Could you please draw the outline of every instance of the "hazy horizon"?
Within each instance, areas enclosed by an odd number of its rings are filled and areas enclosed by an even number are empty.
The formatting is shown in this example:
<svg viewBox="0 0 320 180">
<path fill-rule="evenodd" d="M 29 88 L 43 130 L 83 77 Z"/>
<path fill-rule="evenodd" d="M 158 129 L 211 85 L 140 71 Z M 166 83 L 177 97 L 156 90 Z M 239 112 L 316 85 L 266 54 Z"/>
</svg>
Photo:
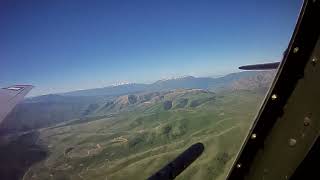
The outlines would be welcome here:
<svg viewBox="0 0 320 180">
<path fill-rule="evenodd" d="M 233 71 L 235 72 L 230 72 L 225 74 L 215 75 L 201 76 L 187 75 L 167 77 L 160 78 L 162 79 L 157 79 L 149 81 L 141 82 L 128 82 L 130 81 L 115 82 L 111 84 L 101 84 L 101 86 L 84 88 L 73 89 L 65 91 L 59 91 L 51 93 L 47 93 L 45 92 L 42 94 L 33 95 L 35 94 L 31 92 L 34 90 L 38 90 L 37 89 L 36 85 L 26 96 L 26 97 L 31 98 L 45 95 L 58 94 L 62 94 L 77 91 L 94 89 L 110 87 L 114 86 L 118 86 L 128 84 L 150 84 L 154 83 L 158 81 L 165 80 L 169 80 L 182 78 L 187 77 L 204 78 L 208 77 L 209 78 L 216 78 L 223 77 L 230 74 L 242 72 L 244 71 Z M 13 85 L 12 83 L 11 85 Z"/>
</svg>

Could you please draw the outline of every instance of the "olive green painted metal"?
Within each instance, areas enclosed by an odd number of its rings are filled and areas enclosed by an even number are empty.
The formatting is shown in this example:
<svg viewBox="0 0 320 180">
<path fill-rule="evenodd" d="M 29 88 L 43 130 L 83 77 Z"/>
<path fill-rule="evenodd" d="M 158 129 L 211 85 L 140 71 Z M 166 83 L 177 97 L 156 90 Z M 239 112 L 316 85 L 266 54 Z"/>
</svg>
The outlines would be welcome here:
<svg viewBox="0 0 320 180">
<path fill-rule="evenodd" d="M 250 180 L 289 179 L 306 155 L 319 135 L 320 129 L 320 60 L 320 39 L 318 39 L 317 44 L 305 68 L 304 77 L 299 80 L 297 85 L 287 102 L 283 110 L 283 115 L 277 120 L 269 134 L 265 140 L 263 148 L 259 150 L 252 164 L 249 172 L 244 179 Z"/>
<path fill-rule="evenodd" d="M 276 77 L 267 95 L 244 143 L 228 175 L 228 180 L 252 180 L 289 179 L 294 173 L 306 156 L 319 136 L 320 128 L 320 82 L 318 78 L 320 77 L 320 64 L 318 60 L 320 57 L 320 28 L 317 24 L 320 14 L 320 0 L 305 0 L 302 7 L 297 23 L 296 27 L 283 60 L 280 64 Z"/>
</svg>

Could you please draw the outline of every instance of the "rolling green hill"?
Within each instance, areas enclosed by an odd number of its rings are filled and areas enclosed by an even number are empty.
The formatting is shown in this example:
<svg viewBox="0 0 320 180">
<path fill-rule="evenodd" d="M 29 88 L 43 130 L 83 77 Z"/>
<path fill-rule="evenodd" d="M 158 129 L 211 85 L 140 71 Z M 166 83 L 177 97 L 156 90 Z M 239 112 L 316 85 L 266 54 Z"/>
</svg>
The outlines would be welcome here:
<svg viewBox="0 0 320 180">
<path fill-rule="evenodd" d="M 256 113 L 273 76 L 272 73 L 256 72 L 252 74 L 241 74 L 241 78 L 233 74 L 221 78 L 227 80 L 214 91 L 206 88 L 184 88 L 188 81 L 193 85 L 199 83 L 199 79 L 191 77 L 180 79 L 161 81 L 154 83 L 163 86 L 157 91 L 143 91 L 113 96 L 82 96 L 50 95 L 32 98 L 19 105 L 1 126 L 4 133 L 4 128 L 19 131 L 5 136 L 0 140 L 1 147 L 6 153 L 0 153 L 0 158 L 3 163 L 11 163 L 10 156 L 16 156 L 15 163 L 17 164 L 4 169 L 0 167 L 0 176 L 6 175 L 7 179 L 18 179 L 23 176 L 23 180 L 50 179 L 102 179 L 146 179 L 191 145 L 198 142 L 204 143 L 205 151 L 188 169 L 176 178 L 179 179 L 224 179 L 242 143 L 255 114 Z M 15 155 L 14 149 L 19 149 L 20 156 Z M 166 88 L 174 84 L 174 88 Z M 202 78 L 201 83 L 207 78 Z M 28 156 L 33 156 L 29 160 Z"/>
<path fill-rule="evenodd" d="M 151 84 L 128 84 L 103 88 L 78 91 L 62 94 L 57 94 L 47 95 L 31 98 L 18 105 L 6 118 L 0 126 L 1 134 L 12 132 L 24 131 L 51 126 L 63 122 L 78 119 L 82 119 L 91 114 L 94 116 L 107 114 L 111 112 L 117 112 L 134 109 L 138 106 L 143 108 L 152 102 L 155 102 L 164 97 L 164 94 L 177 89 L 201 89 L 205 91 L 214 91 L 216 92 L 228 90 L 248 90 L 265 92 L 274 74 L 273 72 L 260 71 L 262 72 L 243 72 L 230 74 L 219 78 L 207 78 L 203 77 L 197 78 L 190 76 L 181 78 L 157 81 Z M 193 106 L 198 106 L 201 100 L 187 102 L 187 99 L 179 98 L 179 102 L 173 102 L 171 109 L 181 106 L 185 106 L 184 103 Z M 166 102 L 168 107 L 170 106 L 170 100 Z"/>
<path fill-rule="evenodd" d="M 40 139 L 47 144 L 49 153 L 47 159 L 32 166 L 24 177 L 26 179 L 44 179 L 48 177 L 55 179 L 100 179 L 145 179 L 172 159 L 193 143 L 202 142 L 205 146 L 205 151 L 203 155 L 178 177 L 178 179 L 205 179 L 222 178 L 227 171 L 227 165 L 230 165 L 237 151 L 262 98 L 262 94 L 246 91 L 233 91 L 217 93 L 201 90 L 190 90 L 181 89 L 172 91 L 159 93 L 146 101 L 141 100 L 146 94 L 136 94 L 136 100 L 130 102 L 130 96 L 120 97 L 114 102 L 120 101 L 126 106 L 116 106 L 112 111 L 114 116 L 102 117 L 92 121 L 74 121 L 73 123 L 40 130 Z M 95 113 L 100 113 L 98 108 L 91 116 Z"/>
</svg>

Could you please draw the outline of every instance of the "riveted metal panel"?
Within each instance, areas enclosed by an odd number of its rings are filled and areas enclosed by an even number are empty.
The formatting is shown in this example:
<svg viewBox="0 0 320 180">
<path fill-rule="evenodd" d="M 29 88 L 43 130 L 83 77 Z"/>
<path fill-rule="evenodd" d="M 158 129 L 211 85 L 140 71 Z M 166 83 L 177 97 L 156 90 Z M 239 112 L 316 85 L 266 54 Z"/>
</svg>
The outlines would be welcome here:
<svg viewBox="0 0 320 180">
<path fill-rule="evenodd" d="M 320 102 L 320 82 L 318 78 L 320 77 L 320 66 L 317 61 L 319 57 L 319 48 L 320 44 L 319 40 L 320 28 L 318 24 L 320 16 L 320 4 L 318 0 L 306 0 L 303 5 L 295 30 L 284 58 L 270 90 L 254 123 L 236 160 L 227 179 L 251 179 L 255 180 L 264 179 L 289 179 L 299 165 L 306 156 L 319 134 L 320 126 L 320 116 L 319 112 Z"/>
<path fill-rule="evenodd" d="M 320 130 L 320 73 L 320 63 L 313 63 L 313 59 L 318 59 L 320 56 L 320 41 L 318 41 L 316 49 L 310 58 L 306 66 L 304 76 L 298 82 L 292 94 L 283 109 L 283 115 L 279 117 L 264 142 L 264 146 L 258 153 L 251 166 L 251 171 L 246 175 L 246 179 L 258 180 L 277 179 L 289 179 L 296 169 L 306 156 L 308 152 L 318 137 Z"/>
</svg>

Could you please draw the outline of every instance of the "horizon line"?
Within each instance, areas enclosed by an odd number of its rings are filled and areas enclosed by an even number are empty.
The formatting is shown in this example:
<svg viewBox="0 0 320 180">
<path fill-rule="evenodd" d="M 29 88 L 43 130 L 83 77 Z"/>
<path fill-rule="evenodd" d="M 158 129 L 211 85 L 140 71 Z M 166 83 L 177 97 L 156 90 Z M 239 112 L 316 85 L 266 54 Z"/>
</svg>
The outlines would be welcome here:
<svg viewBox="0 0 320 180">
<path fill-rule="evenodd" d="M 171 80 L 180 79 L 188 77 L 201 78 L 212 78 L 214 79 L 223 77 L 228 75 L 231 74 L 245 72 L 247 71 L 233 71 L 235 72 L 230 72 L 225 74 L 217 75 L 200 76 L 186 75 L 173 77 L 164 79 L 164 78 L 156 80 L 154 80 L 151 82 L 145 83 L 147 82 L 129 82 L 125 81 L 114 83 L 100 87 L 95 87 L 83 89 L 76 89 L 68 91 L 56 92 L 44 94 L 34 95 L 28 96 L 27 94 L 26 98 L 32 98 L 41 96 L 52 95 L 58 95 L 75 92 L 79 91 L 83 91 L 95 89 L 101 89 L 111 87 L 115 87 L 132 84 L 140 84 L 149 85 L 157 82 L 158 81 L 166 81 Z M 118 84 L 120 85 L 115 85 Z M 35 87 L 36 89 L 36 86 Z"/>
</svg>

